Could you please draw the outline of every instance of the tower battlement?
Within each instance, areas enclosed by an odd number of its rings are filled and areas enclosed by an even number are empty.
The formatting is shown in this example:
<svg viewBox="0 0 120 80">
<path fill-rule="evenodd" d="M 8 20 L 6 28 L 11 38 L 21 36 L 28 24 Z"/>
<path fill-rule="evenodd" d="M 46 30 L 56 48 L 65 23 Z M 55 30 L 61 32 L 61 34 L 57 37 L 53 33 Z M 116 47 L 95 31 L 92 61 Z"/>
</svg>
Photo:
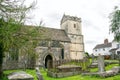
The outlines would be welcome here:
<svg viewBox="0 0 120 80">
<path fill-rule="evenodd" d="M 68 20 L 76 21 L 81 22 L 81 18 L 75 17 L 76 16 L 65 15 L 64 13 L 62 20 L 61 19 L 61 24 Z"/>
</svg>

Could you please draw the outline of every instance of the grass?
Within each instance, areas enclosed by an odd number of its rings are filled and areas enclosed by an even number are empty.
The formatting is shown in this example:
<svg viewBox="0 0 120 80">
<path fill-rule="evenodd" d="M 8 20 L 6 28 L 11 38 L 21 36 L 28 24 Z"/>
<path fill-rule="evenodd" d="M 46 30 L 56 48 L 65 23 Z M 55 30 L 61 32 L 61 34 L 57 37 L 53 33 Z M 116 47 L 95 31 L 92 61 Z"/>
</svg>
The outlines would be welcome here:
<svg viewBox="0 0 120 80">
<path fill-rule="evenodd" d="M 118 66 L 118 64 L 109 64 L 111 65 L 107 65 L 105 68 L 106 71 L 109 70 L 115 66 Z M 94 68 L 89 70 L 91 71 L 89 72 L 97 72 L 98 70 L 98 68 Z"/>
<path fill-rule="evenodd" d="M 103 78 L 92 76 L 85 76 L 79 75 L 73 76 L 62 78 L 54 78 L 47 76 L 46 70 L 45 72 L 43 69 L 40 69 L 43 76 L 44 80 L 120 80 L 120 75 L 112 76 L 114 77 Z M 26 72 L 30 74 L 34 77 L 34 80 L 37 80 L 35 70 L 33 70 L 27 69 Z M 3 74 L 7 75 L 12 72 L 20 71 L 22 70 L 7 70 L 3 72 L 5 73 Z M 118 66 L 118 64 L 111 64 L 113 65 L 109 65 L 104 69 L 108 70 L 112 68 L 114 66 Z M 93 72 L 94 72 L 98 70 L 99 69 L 95 68 L 90 70 L 92 71 Z M 3 80 L 8 80 L 6 76 L 5 75 L 2 79 Z M 1 80 L 1 79 L 0 79 L 0 80 Z"/>
<path fill-rule="evenodd" d="M 92 76 L 85 76 L 79 75 L 73 76 L 62 78 L 54 78 L 47 76 L 47 72 L 45 71 L 43 70 L 45 69 L 40 69 L 41 74 L 43 75 L 43 79 L 46 80 L 120 80 L 120 75 L 112 76 L 114 77 L 103 78 Z M 1 79 L 0 80 L 8 80 L 7 77 L 7 75 L 13 72 L 22 71 L 20 70 L 7 70 L 3 72 L 5 73 L 3 74 L 5 74 L 3 78 Z M 27 73 L 32 75 L 34 78 L 34 80 L 37 80 L 36 74 L 35 70 L 27 69 L 26 71 Z M 118 64 L 111 64 L 107 66 L 106 65 L 105 70 L 109 70 L 115 66 L 118 66 Z M 97 72 L 98 70 L 98 68 L 94 68 L 90 69 L 90 72 Z"/>
<path fill-rule="evenodd" d="M 42 68 L 41 72 L 43 76 L 44 80 L 120 80 L 120 76 L 118 75 L 117 75 L 113 77 L 105 78 L 106 79 L 97 77 L 88 76 L 84 76 L 78 75 L 69 77 L 61 78 L 54 78 L 47 76 L 47 74 Z M 35 70 L 26 70 L 26 72 L 34 76 L 34 80 L 37 80 L 35 73 Z M 21 70 L 8 70 L 3 73 L 7 74 L 11 73 L 9 72 L 19 71 Z M 2 80 L 8 80 L 8 79 L 4 77 Z"/>
</svg>

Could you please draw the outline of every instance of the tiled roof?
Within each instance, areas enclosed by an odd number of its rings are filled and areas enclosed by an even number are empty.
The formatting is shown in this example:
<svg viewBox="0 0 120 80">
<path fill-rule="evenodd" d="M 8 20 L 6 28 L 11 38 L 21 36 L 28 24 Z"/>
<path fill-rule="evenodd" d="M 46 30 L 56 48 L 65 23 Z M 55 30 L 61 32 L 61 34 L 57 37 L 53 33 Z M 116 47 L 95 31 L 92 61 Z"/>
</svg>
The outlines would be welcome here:
<svg viewBox="0 0 120 80">
<path fill-rule="evenodd" d="M 34 28 L 35 28 L 40 32 L 38 32 L 40 36 L 35 38 L 35 39 L 46 40 L 54 40 L 64 42 L 71 42 L 71 41 L 66 32 L 64 31 L 66 30 L 61 29 L 57 29 L 45 27 L 41 27 L 28 25 L 25 25 L 23 29 L 26 30 L 24 29 L 29 29 L 30 30 Z"/>
<path fill-rule="evenodd" d="M 110 43 L 106 43 L 108 44 L 100 44 L 96 45 L 94 49 L 97 49 L 110 47 L 113 45 Z"/>
<path fill-rule="evenodd" d="M 109 52 L 115 51 L 119 48 L 114 48 L 108 51 L 111 51 Z"/>
</svg>

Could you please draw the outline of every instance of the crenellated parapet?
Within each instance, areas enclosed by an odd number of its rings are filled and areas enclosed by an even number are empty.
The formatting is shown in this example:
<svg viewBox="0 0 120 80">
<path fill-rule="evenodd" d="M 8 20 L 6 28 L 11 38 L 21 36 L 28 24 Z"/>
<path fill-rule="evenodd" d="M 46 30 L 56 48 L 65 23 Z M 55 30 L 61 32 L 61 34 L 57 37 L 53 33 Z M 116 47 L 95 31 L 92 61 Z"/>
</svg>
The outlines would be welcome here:
<svg viewBox="0 0 120 80">
<path fill-rule="evenodd" d="M 76 16 L 65 15 L 64 13 L 62 20 L 61 19 L 61 24 L 68 20 L 77 21 L 77 22 L 81 22 L 81 18 L 75 17 Z"/>
</svg>

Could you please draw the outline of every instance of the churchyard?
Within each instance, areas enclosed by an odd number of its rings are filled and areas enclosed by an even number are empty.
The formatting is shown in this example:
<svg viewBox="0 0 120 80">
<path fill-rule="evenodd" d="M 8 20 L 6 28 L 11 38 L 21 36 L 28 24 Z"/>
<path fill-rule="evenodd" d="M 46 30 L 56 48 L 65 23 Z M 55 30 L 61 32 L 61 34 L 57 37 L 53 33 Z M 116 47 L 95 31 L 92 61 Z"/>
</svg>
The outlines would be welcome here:
<svg viewBox="0 0 120 80">
<path fill-rule="evenodd" d="M 104 80 L 102 79 L 109 80 L 119 80 L 120 78 L 120 76 L 118 75 L 106 78 L 102 78 L 95 76 L 87 76 L 77 75 L 63 78 L 54 78 L 47 76 L 46 70 L 45 72 L 44 69 L 41 69 L 41 72 L 43 76 L 44 80 Z M 33 77 L 34 75 L 34 80 L 37 80 L 35 72 L 35 70 L 28 70 L 27 68 L 26 72 L 32 75 Z M 4 71 L 4 72 L 6 75 L 12 72 L 17 71 L 21 71 L 19 70 L 6 70 L 8 71 Z M 114 65 L 110 65 L 106 67 L 107 70 L 111 69 L 113 66 L 117 66 L 117 64 L 112 64 Z M 93 72 L 97 71 L 97 68 L 95 68 L 90 70 Z M 3 76 L 5 77 L 1 80 L 8 80 L 7 77 L 8 76 Z"/>
<path fill-rule="evenodd" d="M 84 67 L 84 70 L 84 71 L 80 70 L 80 71 L 82 71 L 82 72 L 77 74 L 73 73 L 76 75 L 67 76 L 62 76 L 61 78 L 59 77 L 56 78 L 56 77 L 48 75 L 48 73 L 49 71 L 57 73 L 62 73 L 64 75 L 64 73 L 67 73 L 67 71 L 62 70 L 64 71 L 53 70 L 53 67 L 52 69 L 48 69 L 44 70 L 44 68 L 40 68 L 40 73 L 42 76 L 44 80 L 103 80 L 101 79 L 108 80 L 119 80 L 120 78 L 119 74 L 120 75 L 118 72 L 117 74 L 113 72 L 111 76 L 111 72 L 112 68 L 116 67 L 114 66 L 119 66 L 119 61 L 117 60 L 104 60 L 103 57 L 99 56 L 101 57 L 99 57 L 96 59 L 90 59 L 90 63 L 93 62 L 91 63 L 96 63 L 96 62 L 100 63 L 98 65 L 96 64 L 92 64 L 87 68 Z M 1 79 L 0 80 L 8 80 L 7 76 L 11 73 L 14 72 L 16 72 L 23 71 L 23 69 L 19 69 L 17 70 L 5 70 L 4 73 L 4 77 Z M 25 72 L 33 76 L 34 80 L 39 80 L 37 79 L 36 70 L 34 69 L 26 69 L 25 71 L 24 69 Z M 106 74 L 107 72 L 107 70 L 109 74 L 106 75 L 108 76 L 99 76 L 99 73 Z M 80 64 L 76 64 L 76 63 L 72 61 L 72 62 L 69 63 L 69 65 L 74 65 L 72 64 L 80 65 L 81 63 L 78 61 Z M 85 67 L 86 66 L 89 64 L 84 64 Z M 79 68 L 77 67 L 76 71 L 77 70 L 79 70 Z M 57 62 L 56 62 L 57 64 L 59 63 Z M 68 63 L 67 60 L 66 62 Z M 89 63 L 88 60 L 87 62 Z M 71 69 L 74 70 L 76 69 Z M 103 60 L 103 64 L 102 62 Z M 61 64 L 63 64 L 62 62 Z M 114 71 L 116 71 L 115 69 Z M 83 67 L 82 65 L 81 66 Z"/>
</svg>

